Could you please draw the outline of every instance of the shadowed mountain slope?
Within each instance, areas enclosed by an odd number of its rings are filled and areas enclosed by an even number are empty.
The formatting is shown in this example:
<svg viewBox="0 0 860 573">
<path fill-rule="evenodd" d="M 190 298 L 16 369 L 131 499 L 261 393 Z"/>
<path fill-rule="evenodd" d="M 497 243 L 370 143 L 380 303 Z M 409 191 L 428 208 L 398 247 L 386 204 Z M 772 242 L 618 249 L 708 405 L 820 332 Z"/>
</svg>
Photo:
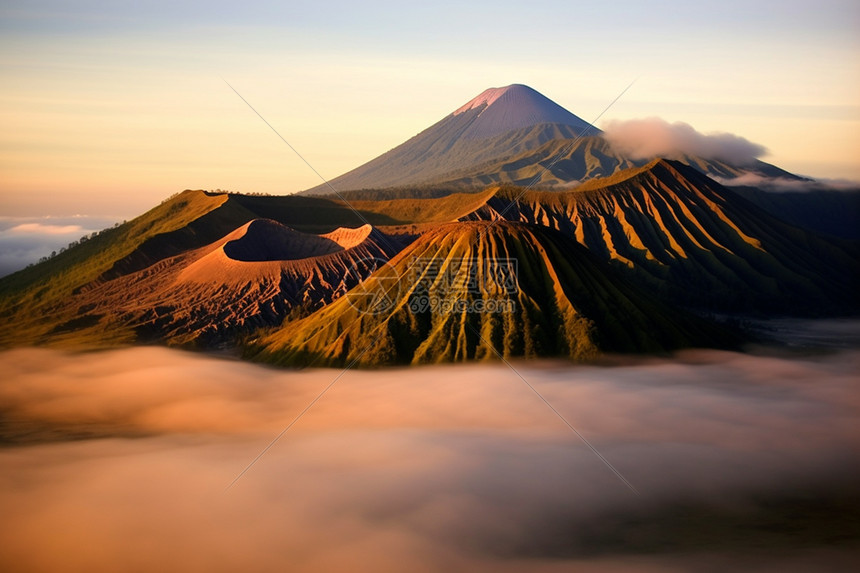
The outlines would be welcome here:
<svg viewBox="0 0 860 573">
<path fill-rule="evenodd" d="M 764 190 L 753 187 L 730 187 L 734 192 L 755 204 L 772 215 L 791 224 L 825 236 L 855 240 L 860 239 L 860 185 L 856 189 L 844 190 L 835 190 L 820 186 L 809 185 L 806 189 L 783 191 Z"/>
<path fill-rule="evenodd" d="M 624 171 L 605 179 L 591 181 L 567 193 L 524 192 L 513 189 L 500 192 L 463 220 L 513 220 L 555 228 L 573 237 L 600 258 L 611 263 L 633 280 L 668 299 L 690 306 L 723 311 L 805 313 L 856 309 L 857 245 L 837 240 L 826 240 L 778 220 L 692 168 L 677 162 L 656 160 L 643 167 Z"/>
<path fill-rule="evenodd" d="M 489 188 L 477 193 L 456 193 L 437 198 L 422 198 L 394 199 L 383 201 L 359 200 L 351 200 L 350 204 L 363 211 L 375 213 L 379 217 L 389 220 L 392 224 L 445 223 L 455 221 L 472 211 L 481 207 L 491 197 L 497 192 L 497 188 Z"/>
<path fill-rule="evenodd" d="M 310 316 L 257 339 L 247 351 L 254 359 L 284 365 L 379 365 L 497 359 L 496 351 L 506 357 L 564 356 L 576 360 L 589 360 L 604 352 L 660 352 L 691 345 L 722 346 L 735 340 L 723 330 L 664 305 L 616 276 L 576 242 L 552 229 L 507 222 L 473 222 L 442 225 L 425 234 L 346 296 Z"/>
<path fill-rule="evenodd" d="M 502 155 L 487 162 L 448 172 L 437 184 L 453 188 L 483 186 L 495 184 L 510 184 L 543 188 L 574 188 L 581 182 L 597 178 L 604 178 L 627 169 L 647 165 L 650 160 L 634 160 L 615 149 L 607 140 L 599 136 L 576 138 L 559 138 L 548 141 L 538 147 L 521 152 Z M 689 166 L 711 177 L 731 179 L 752 173 L 761 177 L 801 181 L 799 177 L 767 163 L 757 160 L 742 166 L 733 165 L 724 161 L 680 154 L 671 159 Z"/>
</svg>

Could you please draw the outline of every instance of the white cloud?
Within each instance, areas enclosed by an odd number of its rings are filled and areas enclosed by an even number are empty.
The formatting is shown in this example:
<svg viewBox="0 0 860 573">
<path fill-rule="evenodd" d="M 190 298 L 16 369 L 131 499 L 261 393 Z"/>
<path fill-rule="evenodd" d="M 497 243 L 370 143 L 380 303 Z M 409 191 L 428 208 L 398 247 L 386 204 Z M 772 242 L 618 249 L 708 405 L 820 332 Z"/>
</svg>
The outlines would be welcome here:
<svg viewBox="0 0 860 573">
<path fill-rule="evenodd" d="M 670 123 L 660 118 L 653 117 L 642 119 L 608 121 L 603 127 L 606 139 L 621 152 L 629 155 L 635 159 L 651 159 L 657 157 L 673 158 L 679 155 L 686 154 L 708 159 L 715 159 L 742 165 L 766 154 L 767 150 L 762 146 L 737 135 L 726 133 L 718 133 L 704 134 L 694 129 L 691 125 L 681 122 Z"/>
<path fill-rule="evenodd" d="M 810 179 L 802 180 L 777 177 L 767 177 L 754 173 L 746 173 L 740 176 L 730 179 L 715 177 L 724 186 L 744 186 L 757 187 L 766 191 L 781 192 L 833 191 L 860 191 L 860 182 L 841 179 Z"/>
<path fill-rule="evenodd" d="M 806 191 L 814 189 L 820 189 L 823 187 L 814 181 L 801 180 L 773 177 L 767 177 L 754 173 L 746 173 L 734 178 L 728 178 L 714 177 L 714 179 L 726 186 L 751 186 L 773 191 Z"/>
<path fill-rule="evenodd" d="M 104 353 L 71 355 L 27 348 L 0 354 L 4 374 L 0 381 L 0 439 L 17 447 L 0 448 L 0 538 L 5 541 L 0 567 L 6 570 L 84 570 L 96 573 L 132 568 L 171 571 L 430 571 L 691 570 L 703 557 L 723 570 L 738 570 L 730 549 L 744 533 L 730 529 L 711 552 L 672 554 L 679 530 L 695 540 L 700 525 L 708 536 L 721 535 L 710 523 L 726 507 L 733 528 L 770 497 L 801 491 L 807 501 L 837 490 L 856 476 L 860 403 L 857 352 L 792 360 L 714 352 L 686 353 L 678 359 L 602 368 L 549 363 L 519 364 L 516 368 L 643 493 L 636 498 L 504 365 L 482 365 L 348 372 L 230 491 L 222 490 L 338 373 L 330 370 L 284 371 L 155 348 L 143 348 Z M 800 570 L 805 555 L 783 547 L 771 553 L 756 551 L 761 568 Z M 682 516 L 681 529 L 661 529 L 676 509 L 707 508 L 700 520 Z M 637 556 L 639 534 L 657 541 L 650 557 Z M 827 555 L 818 555 L 817 569 L 827 569 Z"/>
<path fill-rule="evenodd" d="M 112 226 L 116 220 L 103 217 L 92 217 L 80 215 L 65 217 L 0 217 L 0 277 L 21 269 L 56 251 L 65 247 L 70 243 L 78 240 L 84 235 L 88 235 L 95 231 Z"/>
<path fill-rule="evenodd" d="M 62 234 L 66 235 L 72 233 L 79 233 L 85 230 L 79 225 L 54 225 L 38 223 L 23 223 L 14 226 L 7 230 L 8 233 L 34 233 L 50 235 L 58 235 Z"/>
</svg>

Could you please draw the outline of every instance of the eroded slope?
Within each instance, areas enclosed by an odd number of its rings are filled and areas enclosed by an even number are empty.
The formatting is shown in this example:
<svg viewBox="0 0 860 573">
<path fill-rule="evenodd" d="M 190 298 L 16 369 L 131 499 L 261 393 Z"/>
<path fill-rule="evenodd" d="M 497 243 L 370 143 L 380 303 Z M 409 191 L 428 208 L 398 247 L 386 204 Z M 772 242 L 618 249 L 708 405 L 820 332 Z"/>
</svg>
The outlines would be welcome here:
<svg viewBox="0 0 860 573">
<path fill-rule="evenodd" d="M 690 345 L 722 345 L 730 342 L 731 336 L 692 317 L 663 305 L 607 270 L 580 245 L 556 231 L 529 224 L 470 222 L 442 225 L 421 237 L 349 294 L 303 320 L 288 325 L 257 340 L 248 353 L 257 359 L 280 364 L 305 365 L 372 365 L 497 359 L 497 352 L 506 357 L 564 356 L 577 360 L 588 360 L 604 352 L 659 352 Z"/>
<path fill-rule="evenodd" d="M 855 306 L 856 248 L 850 243 L 826 240 L 780 221 L 692 168 L 676 162 L 656 160 L 647 165 L 584 184 L 574 192 L 546 193 L 510 189 L 497 194 L 463 220 L 511 220 L 551 227 L 571 236 L 603 260 L 612 263 L 632 280 L 669 299 L 689 306 L 721 311 L 772 312 L 796 314 L 839 311 Z"/>
</svg>

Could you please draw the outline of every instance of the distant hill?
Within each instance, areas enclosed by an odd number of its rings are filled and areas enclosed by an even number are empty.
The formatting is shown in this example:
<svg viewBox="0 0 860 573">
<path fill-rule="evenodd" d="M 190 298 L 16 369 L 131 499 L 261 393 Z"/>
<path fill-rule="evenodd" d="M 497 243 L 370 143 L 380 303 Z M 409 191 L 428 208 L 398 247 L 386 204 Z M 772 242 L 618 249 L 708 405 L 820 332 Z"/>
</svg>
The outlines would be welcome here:
<svg viewBox="0 0 860 573">
<path fill-rule="evenodd" d="M 649 160 L 631 159 L 618 151 L 606 140 L 598 135 L 590 137 L 553 139 L 535 148 L 515 154 L 503 156 L 495 160 L 448 172 L 438 185 L 454 188 L 482 187 L 493 184 L 507 184 L 557 190 L 574 189 L 583 182 L 608 177 L 623 170 L 647 165 Z M 717 159 L 707 159 L 681 154 L 672 159 L 691 167 L 708 176 L 729 180 L 745 175 L 752 174 L 765 178 L 793 181 L 803 181 L 800 177 L 757 159 L 740 167 Z"/>
<path fill-rule="evenodd" d="M 854 189 L 838 190 L 828 189 L 826 185 L 809 185 L 797 190 L 766 190 L 750 186 L 730 187 L 734 192 L 755 204 L 772 215 L 794 225 L 827 236 L 855 240 L 860 238 L 860 185 Z"/>
</svg>

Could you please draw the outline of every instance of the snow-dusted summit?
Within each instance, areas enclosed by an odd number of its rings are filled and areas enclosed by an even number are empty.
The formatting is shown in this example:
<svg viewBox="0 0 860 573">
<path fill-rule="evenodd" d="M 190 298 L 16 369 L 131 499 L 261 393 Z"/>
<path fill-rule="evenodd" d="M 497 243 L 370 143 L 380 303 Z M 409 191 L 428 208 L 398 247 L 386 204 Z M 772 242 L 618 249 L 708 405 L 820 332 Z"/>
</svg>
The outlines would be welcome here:
<svg viewBox="0 0 860 573">
<path fill-rule="evenodd" d="M 545 123 L 566 125 L 579 130 L 587 130 L 593 135 L 597 135 L 599 131 L 580 118 L 528 86 L 520 84 L 514 84 L 500 88 L 489 88 L 456 110 L 452 115 L 457 116 L 477 109 L 477 117 L 461 137 L 474 138 L 490 137 L 510 131 Z"/>
</svg>

